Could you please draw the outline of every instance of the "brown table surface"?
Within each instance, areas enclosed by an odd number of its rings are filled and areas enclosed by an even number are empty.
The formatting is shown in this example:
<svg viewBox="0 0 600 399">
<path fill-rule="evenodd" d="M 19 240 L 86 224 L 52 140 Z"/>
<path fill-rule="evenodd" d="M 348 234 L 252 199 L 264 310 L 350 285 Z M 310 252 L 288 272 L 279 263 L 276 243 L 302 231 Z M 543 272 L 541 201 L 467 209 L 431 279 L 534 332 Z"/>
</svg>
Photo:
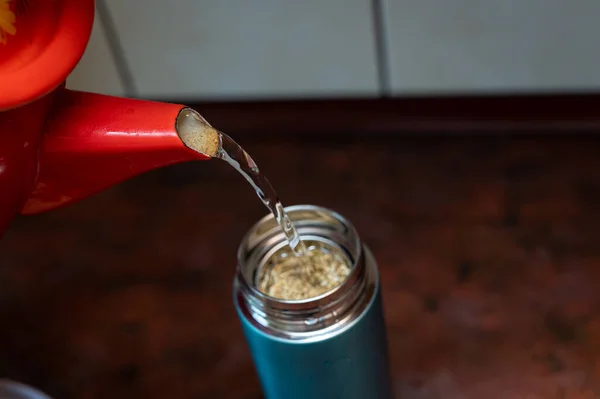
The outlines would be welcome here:
<svg viewBox="0 0 600 399">
<path fill-rule="evenodd" d="M 395 388 L 407 398 L 599 398 L 600 386 L 600 138 L 409 137 L 368 140 L 338 136 L 342 143 L 268 141 L 247 143 L 247 147 L 287 204 L 310 203 L 333 208 L 352 220 L 380 263 Z M 237 246 L 244 232 L 266 212 L 244 180 L 223 163 L 214 161 L 167 168 L 146 174 L 70 207 L 42 215 L 18 219 L 0 243 L 0 374 L 38 387 L 56 398 L 261 398 L 261 392 L 232 303 L 231 288 Z"/>
</svg>

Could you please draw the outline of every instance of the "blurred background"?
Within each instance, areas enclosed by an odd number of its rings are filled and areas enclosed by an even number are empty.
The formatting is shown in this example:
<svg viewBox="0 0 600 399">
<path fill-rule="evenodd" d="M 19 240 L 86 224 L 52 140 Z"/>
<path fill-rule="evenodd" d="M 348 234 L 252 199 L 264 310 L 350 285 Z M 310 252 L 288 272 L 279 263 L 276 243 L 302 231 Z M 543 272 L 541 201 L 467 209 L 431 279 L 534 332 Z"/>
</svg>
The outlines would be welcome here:
<svg viewBox="0 0 600 399">
<path fill-rule="evenodd" d="M 399 397 L 413 399 L 600 398 L 600 238 L 597 233 L 600 222 L 600 102 L 599 1 L 590 0 L 202 0 L 144 1 L 98 0 L 96 21 L 87 52 L 66 83 L 69 88 L 114 95 L 192 104 L 212 123 L 242 143 L 275 187 L 284 204 L 316 204 L 334 209 L 352 220 L 379 262 L 395 389 Z M 262 394 L 230 296 L 237 246 L 247 229 L 267 212 L 245 181 L 223 162 L 213 161 L 172 166 L 147 173 L 66 208 L 16 220 L 0 244 L 0 374 L 35 386 L 56 398 L 262 398 Z"/>
<path fill-rule="evenodd" d="M 473 93 L 498 93 L 591 91 L 600 87 L 600 59 L 596 39 L 600 33 L 596 18 L 600 13 L 600 3 L 592 0 L 502 0 L 306 0 L 301 2 L 268 0 L 193 1 L 181 0 L 170 2 L 156 0 L 138 1 L 99 0 L 95 29 L 85 56 L 68 81 L 70 87 L 109 94 L 161 99 L 202 100 L 288 98 L 340 98 Z"/>
</svg>

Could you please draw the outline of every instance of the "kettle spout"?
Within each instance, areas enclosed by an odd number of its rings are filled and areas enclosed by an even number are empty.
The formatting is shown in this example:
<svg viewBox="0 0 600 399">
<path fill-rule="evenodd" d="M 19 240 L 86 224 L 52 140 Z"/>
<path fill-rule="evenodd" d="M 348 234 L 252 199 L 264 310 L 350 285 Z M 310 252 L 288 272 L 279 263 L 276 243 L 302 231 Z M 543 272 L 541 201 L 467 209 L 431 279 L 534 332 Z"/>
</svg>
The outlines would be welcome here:
<svg viewBox="0 0 600 399">
<path fill-rule="evenodd" d="M 210 159 L 210 155 L 191 150 L 181 139 L 177 130 L 178 116 L 182 113 L 195 112 L 180 105 L 128 99 L 68 90 L 64 90 L 57 95 L 57 104 L 47 120 L 38 157 L 38 174 L 35 185 L 21 212 L 23 214 L 34 214 L 60 207 L 89 196 L 132 177 L 156 168 L 187 161 Z"/>
</svg>

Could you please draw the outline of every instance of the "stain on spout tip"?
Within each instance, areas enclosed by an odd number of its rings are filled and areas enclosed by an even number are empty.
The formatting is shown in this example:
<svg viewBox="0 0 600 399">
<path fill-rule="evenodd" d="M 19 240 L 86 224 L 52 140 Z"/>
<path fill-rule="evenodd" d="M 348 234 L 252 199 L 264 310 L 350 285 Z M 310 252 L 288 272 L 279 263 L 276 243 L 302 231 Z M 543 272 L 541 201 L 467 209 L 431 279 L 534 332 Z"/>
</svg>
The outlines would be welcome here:
<svg viewBox="0 0 600 399">
<path fill-rule="evenodd" d="M 199 113 L 192 109 L 186 107 L 181 110 L 177 116 L 175 128 L 179 137 L 185 146 L 197 152 L 210 157 L 216 157 L 221 146 L 221 139 L 219 131 L 212 127 Z"/>
</svg>

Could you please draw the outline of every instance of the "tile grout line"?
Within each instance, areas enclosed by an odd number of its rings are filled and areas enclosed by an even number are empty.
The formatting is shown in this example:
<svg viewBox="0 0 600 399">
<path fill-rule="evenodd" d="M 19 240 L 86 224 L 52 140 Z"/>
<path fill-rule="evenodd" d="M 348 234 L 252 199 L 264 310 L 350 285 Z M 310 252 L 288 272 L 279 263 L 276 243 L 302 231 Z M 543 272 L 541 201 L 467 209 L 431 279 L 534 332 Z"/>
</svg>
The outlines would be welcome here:
<svg viewBox="0 0 600 399">
<path fill-rule="evenodd" d="M 375 49 L 378 82 L 380 94 L 383 97 L 391 97 L 390 63 L 389 56 L 389 33 L 387 23 L 384 3 L 390 0 L 372 0 L 373 27 L 374 31 Z"/>
<path fill-rule="evenodd" d="M 127 97 L 138 97 L 138 92 L 130 67 L 125 56 L 125 54 L 116 30 L 116 26 L 105 0 L 97 0 L 96 5 L 99 21 L 103 24 L 106 39 L 118 73 L 118 75 Z"/>
</svg>

